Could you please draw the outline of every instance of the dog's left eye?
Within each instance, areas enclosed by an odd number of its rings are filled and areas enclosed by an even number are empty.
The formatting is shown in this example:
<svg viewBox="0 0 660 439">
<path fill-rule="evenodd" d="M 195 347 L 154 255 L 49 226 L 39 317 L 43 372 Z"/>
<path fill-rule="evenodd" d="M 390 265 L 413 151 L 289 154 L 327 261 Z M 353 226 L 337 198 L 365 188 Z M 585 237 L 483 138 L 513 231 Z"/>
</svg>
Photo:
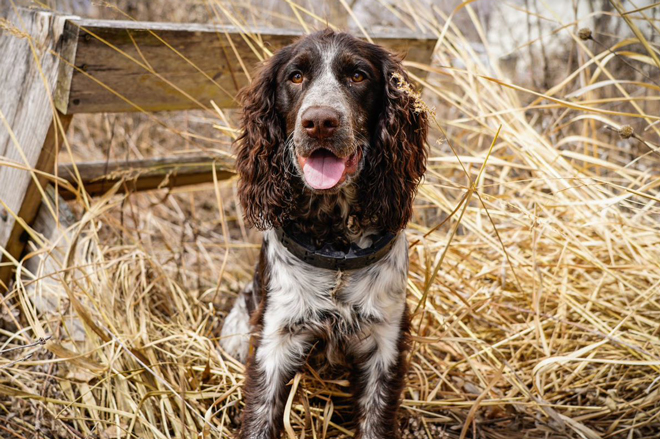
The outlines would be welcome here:
<svg viewBox="0 0 660 439">
<path fill-rule="evenodd" d="M 358 83 L 364 81 L 365 77 L 365 75 L 361 72 L 357 71 L 353 73 L 351 77 L 351 81 L 354 82 Z"/>
</svg>

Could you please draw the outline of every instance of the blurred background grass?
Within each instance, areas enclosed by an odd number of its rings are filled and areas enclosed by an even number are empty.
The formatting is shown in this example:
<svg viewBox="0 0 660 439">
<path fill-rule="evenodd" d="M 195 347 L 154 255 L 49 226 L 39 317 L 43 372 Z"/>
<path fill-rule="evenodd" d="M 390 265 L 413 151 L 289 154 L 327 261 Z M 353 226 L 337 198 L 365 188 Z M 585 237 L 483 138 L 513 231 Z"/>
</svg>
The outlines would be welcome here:
<svg viewBox="0 0 660 439">
<path fill-rule="evenodd" d="M 358 23 L 368 31 L 407 28 L 439 38 L 431 64 L 424 65 L 423 100 L 435 110 L 428 174 L 417 198 L 415 215 L 408 229 L 411 259 L 409 306 L 414 312 L 414 341 L 402 411 L 403 438 L 660 438 L 660 324 L 660 155 L 660 54 L 660 5 L 651 1 L 425 1 L 419 0 L 287 1 L 138 1 L 94 2 L 66 0 L 45 2 L 41 6 L 97 18 L 230 24 L 235 22 L 295 29 L 321 29 L 328 23 L 360 34 Z M 237 292 L 250 279 L 258 251 L 260 234 L 245 228 L 237 207 L 234 180 L 193 187 L 95 199 L 91 207 L 74 201 L 69 206 L 79 215 L 71 258 L 52 284 L 42 279 L 20 279 L 6 297 L 2 311 L 0 413 L 2 437 L 90 437 L 109 438 L 232 437 L 240 411 L 243 367 L 217 350 L 218 329 Z M 227 110 L 220 115 L 199 111 L 155 114 L 157 120 L 142 114 L 77 115 L 70 131 L 72 153 L 61 151 L 59 161 L 130 159 L 198 152 L 232 154 L 230 130 L 215 127 L 235 128 L 237 111 Z M 345 382 L 326 382 L 307 369 L 285 420 L 294 438 L 328 438 L 352 435 L 339 422 L 345 409 L 332 398 L 346 392 Z M 30 344 L 41 333 L 52 335 L 50 349 Z M 67 358 L 58 347 L 77 354 Z"/>
</svg>

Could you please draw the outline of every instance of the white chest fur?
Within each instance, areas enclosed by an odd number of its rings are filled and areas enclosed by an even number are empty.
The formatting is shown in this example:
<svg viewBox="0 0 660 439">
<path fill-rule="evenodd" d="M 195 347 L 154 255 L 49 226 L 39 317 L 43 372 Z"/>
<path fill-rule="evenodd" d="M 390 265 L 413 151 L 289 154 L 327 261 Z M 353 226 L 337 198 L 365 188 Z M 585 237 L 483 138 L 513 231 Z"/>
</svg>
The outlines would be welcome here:
<svg viewBox="0 0 660 439">
<path fill-rule="evenodd" d="M 368 335 L 385 338 L 397 337 L 400 323 L 405 307 L 405 294 L 408 264 L 408 247 L 405 235 L 401 232 L 389 253 L 378 262 L 362 269 L 339 272 L 315 267 L 303 262 L 291 254 L 279 241 L 273 231 L 265 232 L 264 240 L 267 250 L 269 281 L 266 310 L 263 317 L 262 337 L 276 341 L 283 336 L 297 333 L 309 342 L 319 333 L 330 342 L 330 347 L 339 341 L 346 342 L 354 348 L 367 346 L 358 346 L 349 341 L 365 340 Z M 226 352 L 243 362 L 247 360 L 251 328 L 246 303 L 246 295 L 241 294 L 224 322 L 220 343 Z M 252 284 L 248 284 L 247 289 L 252 288 Z"/>
<path fill-rule="evenodd" d="M 270 271 L 268 301 L 264 318 L 264 333 L 286 329 L 325 327 L 334 332 L 333 336 L 354 334 L 364 329 L 365 323 L 394 323 L 399 321 L 405 302 L 405 292 L 408 264 L 408 254 L 407 241 L 403 232 L 398 236 L 394 245 L 389 253 L 379 261 L 365 268 L 341 272 L 315 267 L 300 260 L 291 254 L 279 241 L 274 232 L 270 231 L 264 235 Z M 327 322 L 329 318 L 333 323 L 328 327 Z"/>
</svg>

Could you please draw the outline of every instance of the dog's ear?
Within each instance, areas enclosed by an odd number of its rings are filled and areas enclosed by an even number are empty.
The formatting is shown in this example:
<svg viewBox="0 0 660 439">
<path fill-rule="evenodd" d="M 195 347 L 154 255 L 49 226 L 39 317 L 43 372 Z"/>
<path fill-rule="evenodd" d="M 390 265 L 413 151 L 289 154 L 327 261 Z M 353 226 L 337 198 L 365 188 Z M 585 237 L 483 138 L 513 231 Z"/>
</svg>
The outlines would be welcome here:
<svg viewBox="0 0 660 439">
<path fill-rule="evenodd" d="M 237 153 L 236 166 L 240 179 L 238 185 L 238 194 L 247 223 L 261 230 L 281 226 L 291 203 L 291 187 L 285 175 L 287 164 L 285 141 L 285 122 L 278 112 L 277 105 L 278 72 L 289 55 L 289 50 L 286 48 L 267 60 L 249 86 L 240 93 L 239 98 L 243 108 L 241 123 L 241 136 L 236 140 Z"/>
<path fill-rule="evenodd" d="M 368 189 L 363 193 L 361 202 L 365 209 L 365 218 L 375 218 L 377 225 L 391 232 L 397 232 L 405 227 L 412 214 L 412 206 L 417 187 L 426 169 L 427 152 L 426 139 L 428 128 L 428 115 L 421 107 L 410 84 L 408 76 L 402 67 L 400 59 L 392 54 L 385 52 L 383 57 L 382 68 L 384 84 L 383 107 L 371 144 L 372 149 L 360 178 Z"/>
</svg>

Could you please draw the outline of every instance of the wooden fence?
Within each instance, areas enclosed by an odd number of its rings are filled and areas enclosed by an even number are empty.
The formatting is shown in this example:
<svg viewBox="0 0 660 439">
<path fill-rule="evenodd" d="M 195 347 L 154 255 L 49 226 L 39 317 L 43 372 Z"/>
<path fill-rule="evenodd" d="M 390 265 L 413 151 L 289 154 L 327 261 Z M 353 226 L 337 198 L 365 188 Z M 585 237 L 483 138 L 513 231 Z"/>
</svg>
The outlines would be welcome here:
<svg viewBox="0 0 660 439">
<path fill-rule="evenodd" d="M 0 246 L 3 250 L 0 266 L 0 290 L 8 288 L 11 273 L 24 250 L 27 230 L 34 221 L 54 172 L 55 158 L 65 139 L 66 132 L 74 114 L 104 112 L 144 112 L 198 109 L 210 109 L 212 100 L 221 108 L 236 107 L 236 92 L 249 82 L 255 66 L 273 52 L 301 36 L 300 31 L 223 26 L 81 19 L 45 11 L 20 9 L 7 19 L 15 29 L 3 31 L 0 38 Z M 167 177 L 169 187 L 212 181 L 213 166 L 219 179 L 233 176 L 231 161 L 199 156 L 185 159 L 157 158 L 128 162 L 78 163 L 77 167 L 85 190 L 91 195 L 101 194 L 122 178 L 129 182 L 123 190 L 146 190 L 158 188 Z M 434 37 L 398 30 L 395 34 L 370 34 L 373 41 L 398 52 L 404 52 L 408 61 L 429 63 L 436 41 Z M 78 184 L 70 165 L 60 165 L 57 175 L 74 186 Z M 60 193 L 69 199 L 76 195 L 66 189 Z"/>
</svg>

